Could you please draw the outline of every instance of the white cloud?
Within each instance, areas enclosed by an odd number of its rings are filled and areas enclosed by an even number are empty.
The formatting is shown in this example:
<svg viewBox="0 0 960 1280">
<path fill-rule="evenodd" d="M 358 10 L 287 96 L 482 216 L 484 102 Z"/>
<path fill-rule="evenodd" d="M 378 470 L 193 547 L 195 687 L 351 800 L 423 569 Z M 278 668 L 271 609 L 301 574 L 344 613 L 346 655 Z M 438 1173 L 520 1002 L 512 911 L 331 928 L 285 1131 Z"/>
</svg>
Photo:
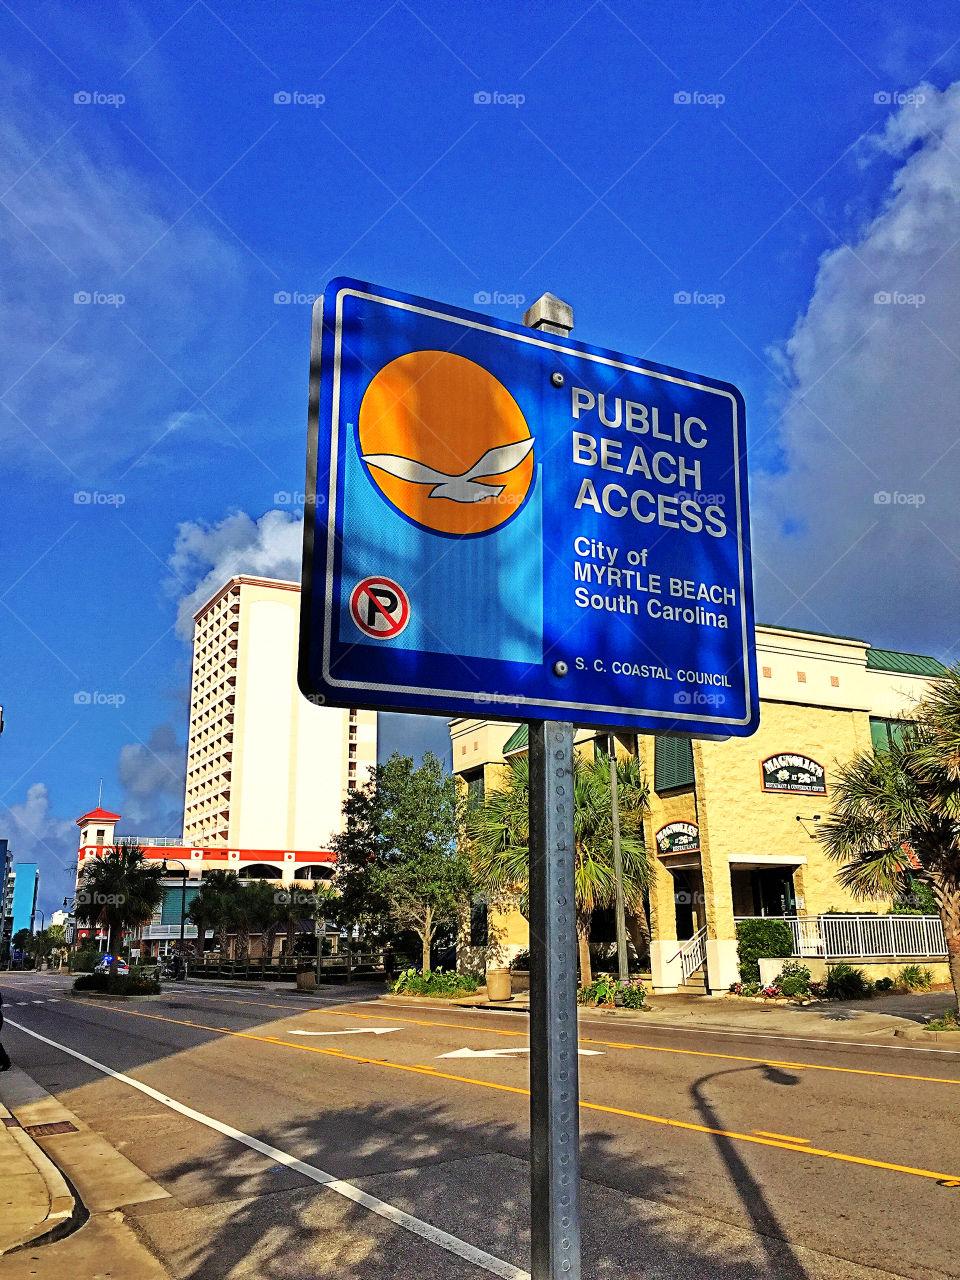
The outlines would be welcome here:
<svg viewBox="0 0 960 1280">
<path fill-rule="evenodd" d="M 3 833 L 8 839 L 15 862 L 36 862 L 40 870 L 40 901 L 50 906 L 59 906 L 63 896 L 73 891 L 78 834 L 75 821 L 56 817 L 52 812 L 49 792 L 45 783 L 37 782 L 29 786 L 24 802 L 8 805 L 3 813 Z"/>
<path fill-rule="evenodd" d="M 249 342 L 237 317 L 236 301 L 244 289 L 251 258 L 200 206 L 187 213 L 195 198 L 171 177 L 155 181 L 156 161 L 112 120 L 75 105 L 66 93 L 57 108 L 41 105 L 55 100 L 0 58 L 0 75 L 9 91 L 0 128 L 0 221 L 6 245 L 2 318 L 6 338 L 0 358 L 0 383 L 7 390 L 0 424 L 5 460 L 54 463 L 54 454 L 83 478 L 134 463 L 171 423 L 216 432 L 214 420 L 194 408 L 192 393 L 178 378 L 201 394 Z"/>
<path fill-rule="evenodd" d="M 826 253 L 820 261 L 811 301 L 776 360 L 789 382 L 778 433 L 785 467 L 776 474 L 754 475 L 755 572 L 761 618 L 801 627 L 857 633 L 872 643 L 948 653 L 960 642 L 956 587 L 960 568 L 960 505 L 957 501 L 960 440 L 960 83 L 942 92 L 923 84 L 924 104 L 904 107 L 891 117 L 873 156 L 891 155 L 899 161 L 888 200 L 855 243 Z"/>
<path fill-rule="evenodd" d="M 215 524 L 185 522 L 178 526 L 174 550 L 168 561 L 174 578 L 166 584 L 173 593 L 183 592 L 178 603 L 177 629 L 183 639 L 192 637 L 193 615 L 197 608 L 232 576 L 242 574 L 299 581 L 302 549 L 302 518 L 289 512 L 270 510 L 257 520 L 242 512 L 233 513 Z"/>
<path fill-rule="evenodd" d="M 120 805 L 122 819 L 119 830 L 151 836 L 179 836 L 182 826 L 185 767 L 185 751 L 172 724 L 155 726 L 146 742 L 127 743 L 122 747 L 118 758 L 117 775 L 124 793 Z"/>
</svg>

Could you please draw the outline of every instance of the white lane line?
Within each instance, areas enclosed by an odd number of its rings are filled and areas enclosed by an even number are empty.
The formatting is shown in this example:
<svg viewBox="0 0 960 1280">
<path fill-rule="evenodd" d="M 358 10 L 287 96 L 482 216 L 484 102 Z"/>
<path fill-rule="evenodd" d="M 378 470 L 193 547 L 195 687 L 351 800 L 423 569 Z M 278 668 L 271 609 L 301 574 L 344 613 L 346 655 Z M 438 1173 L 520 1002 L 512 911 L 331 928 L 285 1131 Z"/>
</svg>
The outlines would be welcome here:
<svg viewBox="0 0 960 1280">
<path fill-rule="evenodd" d="M 325 1031 L 299 1030 L 301 1029 L 290 1030 L 289 1034 L 304 1036 L 335 1036 L 365 1034 L 379 1035 L 398 1031 L 402 1029 L 395 1027 L 386 1027 L 384 1028 L 354 1028 L 347 1030 Z"/>
<path fill-rule="evenodd" d="M 705 1035 L 726 1036 L 736 1038 L 749 1038 L 773 1041 L 783 1041 L 805 1044 L 824 1045 L 835 1048 L 841 1048 L 845 1046 L 882 1050 L 893 1050 L 920 1053 L 951 1054 L 955 1056 L 960 1053 L 960 1049 L 937 1049 L 895 1044 L 848 1041 L 844 1039 L 831 1039 L 783 1035 L 775 1033 L 743 1032 L 732 1029 L 716 1029 L 704 1027 L 689 1027 L 663 1024 L 659 1026 L 641 1027 L 634 1023 L 630 1025 L 642 1032 L 660 1032 L 664 1033 L 676 1031 Z M 580 1025 L 603 1026 L 611 1030 L 609 1023 L 583 1019 Z"/>
<path fill-rule="evenodd" d="M 502 1057 L 518 1054 L 530 1053 L 530 1047 L 503 1047 L 478 1051 L 468 1048 L 463 1048 L 436 1056 L 439 1058 L 479 1058 Z M 581 1056 L 604 1056 L 603 1051 L 599 1051 L 579 1048 L 577 1053 Z"/>
<path fill-rule="evenodd" d="M 179 1113 L 262 1154 L 275 1163 L 283 1165 L 421 1238 L 505 1280 L 531 1280 L 529 1273 L 472 1245 L 373 1196 L 363 1190 L 246 1133 L 202 1113 L 121 1072 L 9 1019 L 9 1025 L 42 1042 L 135 1089 Z"/>
</svg>

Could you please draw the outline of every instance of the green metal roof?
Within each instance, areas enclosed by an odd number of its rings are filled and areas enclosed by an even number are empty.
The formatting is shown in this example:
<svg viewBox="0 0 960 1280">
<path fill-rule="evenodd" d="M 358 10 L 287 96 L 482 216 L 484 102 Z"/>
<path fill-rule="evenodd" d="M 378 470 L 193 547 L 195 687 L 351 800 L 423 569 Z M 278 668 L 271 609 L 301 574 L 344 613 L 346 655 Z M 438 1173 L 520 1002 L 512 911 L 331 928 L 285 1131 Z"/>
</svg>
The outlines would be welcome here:
<svg viewBox="0 0 960 1280">
<path fill-rule="evenodd" d="M 529 745 L 529 727 L 527 723 L 522 723 L 511 735 L 503 746 L 503 753 L 505 757 L 511 754 L 518 753 L 528 749 Z"/>
<path fill-rule="evenodd" d="M 947 674 L 947 668 L 935 658 L 925 655 L 886 650 L 872 647 L 867 649 L 865 666 L 869 669 L 931 677 L 941 676 Z"/>
</svg>

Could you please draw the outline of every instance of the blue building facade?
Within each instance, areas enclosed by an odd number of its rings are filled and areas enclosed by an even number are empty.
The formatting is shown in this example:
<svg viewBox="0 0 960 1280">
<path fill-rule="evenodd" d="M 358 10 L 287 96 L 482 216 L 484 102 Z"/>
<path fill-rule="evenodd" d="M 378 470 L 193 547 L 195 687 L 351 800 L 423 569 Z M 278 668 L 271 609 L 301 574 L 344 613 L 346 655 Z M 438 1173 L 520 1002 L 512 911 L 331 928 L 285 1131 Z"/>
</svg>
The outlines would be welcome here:
<svg viewBox="0 0 960 1280">
<path fill-rule="evenodd" d="M 36 863 L 18 863 L 13 867 L 12 920 L 11 936 L 15 936 L 18 931 L 25 928 L 32 930 L 34 925 L 39 878 L 39 871 Z"/>
</svg>

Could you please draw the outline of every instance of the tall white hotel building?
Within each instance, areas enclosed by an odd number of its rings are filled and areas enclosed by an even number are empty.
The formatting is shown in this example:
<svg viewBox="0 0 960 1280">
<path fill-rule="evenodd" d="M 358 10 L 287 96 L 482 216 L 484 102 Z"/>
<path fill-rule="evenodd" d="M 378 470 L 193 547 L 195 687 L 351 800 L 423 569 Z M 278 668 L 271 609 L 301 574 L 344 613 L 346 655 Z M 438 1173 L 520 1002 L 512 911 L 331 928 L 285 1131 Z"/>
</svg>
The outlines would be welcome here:
<svg viewBox="0 0 960 1280">
<path fill-rule="evenodd" d="M 375 711 L 322 708 L 308 702 L 296 686 L 300 591 L 298 583 L 238 575 L 225 583 L 194 615 L 193 664 L 183 832 L 184 846 L 252 850 L 318 850 L 328 848 L 330 835 L 342 829 L 341 807 L 348 790 L 363 784 L 377 757 L 377 720 Z"/>
</svg>

